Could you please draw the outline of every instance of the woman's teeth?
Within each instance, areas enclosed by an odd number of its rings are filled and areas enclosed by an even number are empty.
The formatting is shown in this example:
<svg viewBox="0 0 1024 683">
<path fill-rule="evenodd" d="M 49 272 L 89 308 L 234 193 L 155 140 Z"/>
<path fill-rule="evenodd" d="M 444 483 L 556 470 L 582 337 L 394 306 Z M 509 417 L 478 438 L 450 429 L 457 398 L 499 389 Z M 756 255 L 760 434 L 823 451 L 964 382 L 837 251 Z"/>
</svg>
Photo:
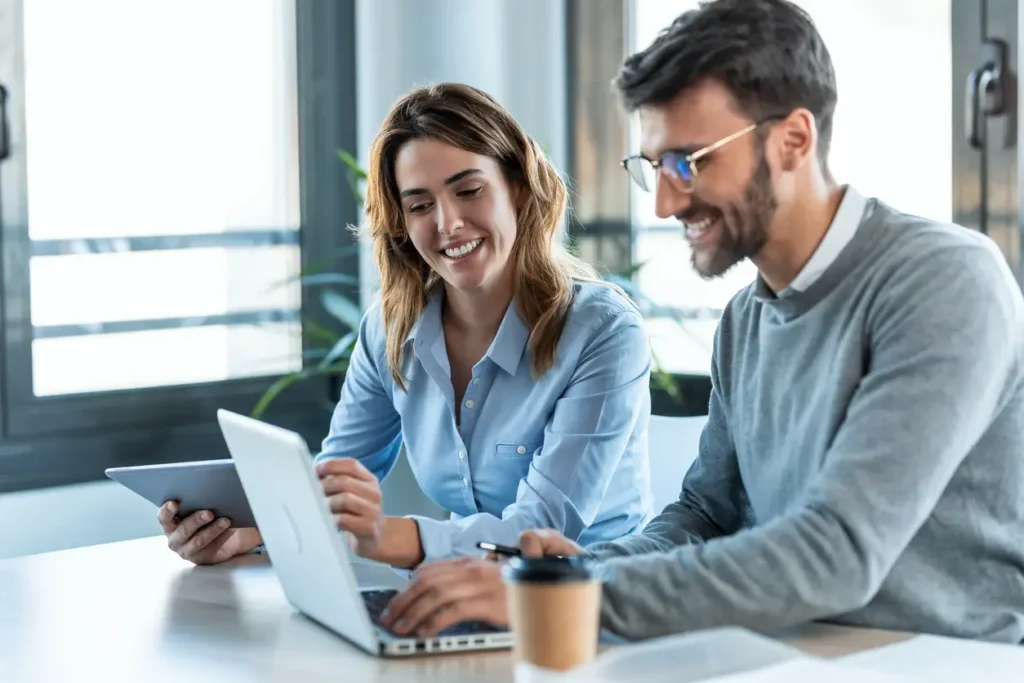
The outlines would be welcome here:
<svg viewBox="0 0 1024 683">
<path fill-rule="evenodd" d="M 482 242 L 481 237 L 455 248 L 445 249 L 442 251 L 448 258 L 456 259 L 464 257 L 476 249 Z"/>
</svg>

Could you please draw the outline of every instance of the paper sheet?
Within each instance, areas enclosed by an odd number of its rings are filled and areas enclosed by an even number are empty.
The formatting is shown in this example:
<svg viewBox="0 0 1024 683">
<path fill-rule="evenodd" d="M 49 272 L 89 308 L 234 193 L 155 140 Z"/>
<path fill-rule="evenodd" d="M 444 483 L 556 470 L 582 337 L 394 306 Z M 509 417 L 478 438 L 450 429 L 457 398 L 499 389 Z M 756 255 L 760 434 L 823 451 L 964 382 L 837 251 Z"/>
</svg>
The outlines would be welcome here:
<svg viewBox="0 0 1024 683">
<path fill-rule="evenodd" d="M 626 681 L 633 683 L 792 683 L 925 683 L 924 679 L 847 666 L 837 661 L 809 657 L 797 650 L 741 629 L 723 629 L 663 638 L 613 649 L 580 668 L 565 672 L 547 671 L 520 662 L 515 669 L 515 683 L 608 683 Z"/>
<path fill-rule="evenodd" d="M 707 679 L 705 683 L 820 683 L 824 682 L 833 683 L 917 683 L 920 679 L 845 666 L 836 662 L 811 659 L 796 659 L 785 662 L 742 673 Z M 670 676 L 665 676 L 666 683 L 672 680 Z"/>
<path fill-rule="evenodd" d="M 977 681 L 988 683 L 1021 683 L 1024 679 L 1024 647 L 986 643 L 961 639 L 922 635 L 902 642 L 847 656 L 837 660 L 846 667 L 859 669 L 863 671 L 876 671 L 912 676 L 931 683 L 961 683 Z"/>
</svg>

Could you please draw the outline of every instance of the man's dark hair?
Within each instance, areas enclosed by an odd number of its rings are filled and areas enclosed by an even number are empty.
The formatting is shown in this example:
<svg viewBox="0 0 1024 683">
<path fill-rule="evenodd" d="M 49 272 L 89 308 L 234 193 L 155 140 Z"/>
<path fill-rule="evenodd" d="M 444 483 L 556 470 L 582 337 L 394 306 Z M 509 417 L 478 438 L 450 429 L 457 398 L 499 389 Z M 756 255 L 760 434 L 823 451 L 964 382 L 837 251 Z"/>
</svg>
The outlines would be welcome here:
<svg viewBox="0 0 1024 683">
<path fill-rule="evenodd" d="M 818 130 L 819 159 L 825 169 L 832 131 L 832 118 L 837 99 L 835 74 L 828 50 L 807 13 L 787 0 L 716 0 L 701 3 L 699 9 L 687 11 L 661 32 L 650 46 L 626 59 L 615 81 L 624 106 L 630 113 L 642 107 L 665 105 L 685 90 L 706 79 L 716 80 L 727 88 L 745 114 L 755 121 L 778 115 L 785 116 L 795 108 L 804 107 L 815 114 Z"/>
</svg>

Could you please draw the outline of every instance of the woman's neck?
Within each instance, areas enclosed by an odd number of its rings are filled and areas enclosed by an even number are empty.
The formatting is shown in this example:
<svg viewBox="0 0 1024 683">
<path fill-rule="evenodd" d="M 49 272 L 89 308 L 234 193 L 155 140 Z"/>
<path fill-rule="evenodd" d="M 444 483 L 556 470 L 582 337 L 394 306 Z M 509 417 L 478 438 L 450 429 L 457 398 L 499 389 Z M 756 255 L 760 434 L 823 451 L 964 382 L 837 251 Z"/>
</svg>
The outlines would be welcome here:
<svg viewBox="0 0 1024 683">
<path fill-rule="evenodd" d="M 499 285 L 470 291 L 446 288 L 443 318 L 445 327 L 452 329 L 467 338 L 481 340 L 492 340 L 497 333 L 513 295 L 511 285 Z"/>
</svg>

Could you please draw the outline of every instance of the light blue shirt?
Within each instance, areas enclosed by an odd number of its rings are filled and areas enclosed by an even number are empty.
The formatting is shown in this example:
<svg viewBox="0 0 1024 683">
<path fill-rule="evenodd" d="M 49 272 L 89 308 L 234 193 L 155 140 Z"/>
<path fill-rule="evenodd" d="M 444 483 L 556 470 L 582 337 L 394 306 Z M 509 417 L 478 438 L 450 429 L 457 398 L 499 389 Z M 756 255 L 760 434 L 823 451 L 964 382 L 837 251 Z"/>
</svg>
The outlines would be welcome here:
<svg viewBox="0 0 1024 683">
<path fill-rule="evenodd" d="M 558 344 L 554 365 L 539 377 L 534 377 L 527 342 L 530 330 L 511 305 L 487 353 L 474 367 L 457 426 L 454 415 L 454 394 L 441 319 L 443 288 L 438 288 L 407 338 L 405 361 L 406 394 L 396 385 L 387 366 L 383 318 L 378 303 L 364 315 L 341 394 L 318 460 L 339 457 L 357 458 L 381 480 L 392 470 L 403 442 L 411 468 L 425 495 L 450 513 L 450 520 L 439 520 L 415 516 L 426 561 L 458 555 L 478 554 L 477 541 L 516 545 L 521 530 L 550 527 L 583 544 L 615 539 L 639 530 L 654 516 L 647 455 L 647 427 L 650 410 L 651 353 L 640 314 L 626 298 L 601 283 L 579 283 Z"/>
</svg>

